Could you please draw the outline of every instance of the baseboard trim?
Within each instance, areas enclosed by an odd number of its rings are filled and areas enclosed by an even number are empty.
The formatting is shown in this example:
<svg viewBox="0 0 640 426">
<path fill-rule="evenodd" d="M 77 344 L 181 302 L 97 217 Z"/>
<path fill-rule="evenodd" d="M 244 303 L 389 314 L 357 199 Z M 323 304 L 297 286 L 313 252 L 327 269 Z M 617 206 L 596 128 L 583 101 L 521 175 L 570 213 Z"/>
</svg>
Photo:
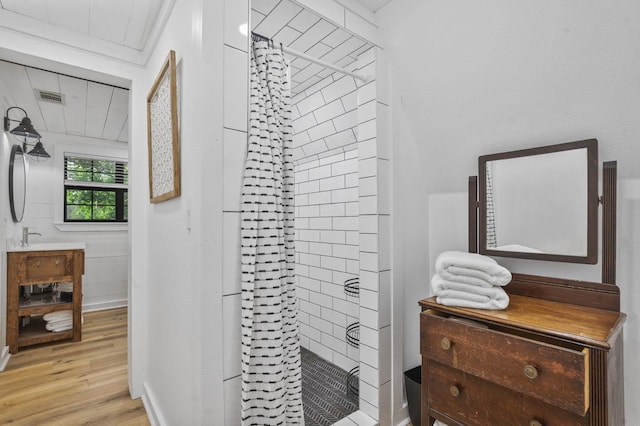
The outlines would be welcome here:
<svg viewBox="0 0 640 426">
<path fill-rule="evenodd" d="M 0 372 L 4 371 L 5 368 L 11 356 L 9 352 L 9 347 L 5 345 L 0 353 Z"/>
<path fill-rule="evenodd" d="M 143 385 L 143 393 L 141 397 L 148 418 L 151 426 L 164 426 L 168 424 L 163 417 L 157 400 L 154 396 L 148 384 L 145 382 Z"/>
<path fill-rule="evenodd" d="M 87 304 L 83 304 L 82 309 L 83 312 L 91 312 L 112 309 L 124 307 L 128 306 L 128 299 L 120 299 L 118 300 L 114 300 L 102 302 L 96 302 Z"/>
</svg>

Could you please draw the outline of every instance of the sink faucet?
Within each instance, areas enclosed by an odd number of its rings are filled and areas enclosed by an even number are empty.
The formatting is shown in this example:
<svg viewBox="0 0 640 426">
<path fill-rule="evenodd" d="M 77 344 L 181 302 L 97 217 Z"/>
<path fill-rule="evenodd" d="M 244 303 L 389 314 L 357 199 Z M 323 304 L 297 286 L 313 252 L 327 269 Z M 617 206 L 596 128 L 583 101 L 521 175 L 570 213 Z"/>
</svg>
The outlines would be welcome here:
<svg viewBox="0 0 640 426">
<path fill-rule="evenodd" d="M 29 232 L 29 227 L 23 227 L 22 230 L 22 246 L 28 246 L 29 242 L 29 235 L 35 235 L 42 236 L 42 234 L 41 233 L 33 232 Z"/>
</svg>

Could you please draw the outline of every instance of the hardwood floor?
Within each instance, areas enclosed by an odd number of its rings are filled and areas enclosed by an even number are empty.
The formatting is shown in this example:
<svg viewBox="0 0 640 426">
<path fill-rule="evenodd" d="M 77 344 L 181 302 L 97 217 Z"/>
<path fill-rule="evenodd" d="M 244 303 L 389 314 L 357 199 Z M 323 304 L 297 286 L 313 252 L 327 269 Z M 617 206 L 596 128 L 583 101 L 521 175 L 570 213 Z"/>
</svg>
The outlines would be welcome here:
<svg viewBox="0 0 640 426">
<path fill-rule="evenodd" d="M 0 424 L 37 425 L 150 425 L 140 399 L 132 400 L 128 390 L 127 367 L 127 308 L 84 313 L 83 336 L 82 342 L 74 343 L 64 341 L 21 349 L 11 357 L 4 372 L 0 372 Z"/>
</svg>

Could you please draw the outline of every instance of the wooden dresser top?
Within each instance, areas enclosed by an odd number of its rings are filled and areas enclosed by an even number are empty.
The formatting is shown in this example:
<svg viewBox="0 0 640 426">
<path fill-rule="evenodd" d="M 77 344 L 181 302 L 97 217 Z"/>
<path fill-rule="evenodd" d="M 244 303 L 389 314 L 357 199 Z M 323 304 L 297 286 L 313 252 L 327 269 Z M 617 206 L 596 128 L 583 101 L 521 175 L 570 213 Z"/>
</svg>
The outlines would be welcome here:
<svg viewBox="0 0 640 426">
<path fill-rule="evenodd" d="M 515 327 L 534 332 L 569 340 L 589 346 L 608 349 L 616 334 L 622 329 L 622 325 L 626 317 L 623 313 L 524 296 L 511 294 L 509 306 L 504 310 L 489 310 L 453 307 L 437 304 L 435 296 L 418 301 L 423 309 L 435 309 L 439 311 L 467 318 L 481 320 L 510 327 Z"/>
</svg>

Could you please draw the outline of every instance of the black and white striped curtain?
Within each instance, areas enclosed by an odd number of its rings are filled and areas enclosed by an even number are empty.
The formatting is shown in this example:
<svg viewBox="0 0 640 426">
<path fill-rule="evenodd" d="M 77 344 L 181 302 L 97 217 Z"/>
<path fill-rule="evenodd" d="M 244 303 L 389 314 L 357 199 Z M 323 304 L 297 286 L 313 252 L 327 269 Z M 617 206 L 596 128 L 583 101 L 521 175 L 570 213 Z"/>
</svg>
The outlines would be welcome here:
<svg viewBox="0 0 640 426">
<path fill-rule="evenodd" d="M 244 173 L 241 222 L 242 253 L 242 425 L 304 425 L 301 391 L 302 386 L 294 269 L 294 186 L 290 92 L 286 61 L 280 49 L 269 47 L 267 42 L 253 42 L 251 69 L 250 124 L 247 158 Z"/>
</svg>

